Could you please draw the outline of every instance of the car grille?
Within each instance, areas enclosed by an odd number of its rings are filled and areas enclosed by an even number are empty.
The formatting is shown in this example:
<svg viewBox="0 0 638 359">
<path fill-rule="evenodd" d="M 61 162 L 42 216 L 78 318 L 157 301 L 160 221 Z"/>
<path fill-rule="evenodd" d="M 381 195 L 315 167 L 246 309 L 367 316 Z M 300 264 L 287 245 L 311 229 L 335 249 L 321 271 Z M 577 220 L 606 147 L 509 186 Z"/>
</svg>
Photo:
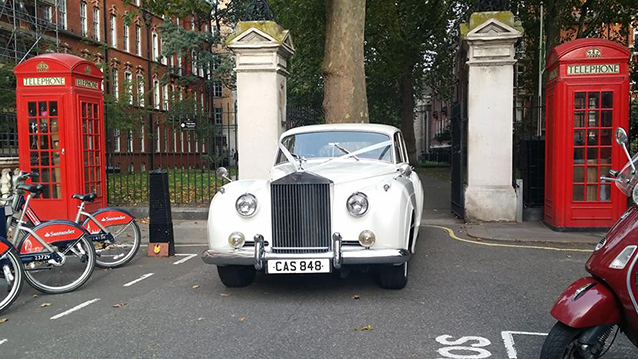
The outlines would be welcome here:
<svg viewBox="0 0 638 359">
<path fill-rule="evenodd" d="M 303 172 L 297 172 L 271 183 L 272 219 L 272 227 L 273 231 L 272 246 L 273 253 L 319 253 L 328 252 L 331 247 L 330 190 L 331 181 L 315 175 Z"/>
</svg>

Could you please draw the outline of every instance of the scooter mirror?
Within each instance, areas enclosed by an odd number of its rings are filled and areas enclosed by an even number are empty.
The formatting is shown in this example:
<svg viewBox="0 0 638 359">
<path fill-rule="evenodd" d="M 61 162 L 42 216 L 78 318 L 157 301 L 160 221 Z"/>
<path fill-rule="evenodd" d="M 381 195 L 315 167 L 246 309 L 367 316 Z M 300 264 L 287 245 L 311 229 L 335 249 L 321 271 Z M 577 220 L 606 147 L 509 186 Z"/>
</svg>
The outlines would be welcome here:
<svg viewBox="0 0 638 359">
<path fill-rule="evenodd" d="M 626 146 L 628 142 L 628 136 L 624 129 L 621 127 L 616 128 L 615 137 L 617 144 L 623 146 L 623 145 Z"/>
</svg>

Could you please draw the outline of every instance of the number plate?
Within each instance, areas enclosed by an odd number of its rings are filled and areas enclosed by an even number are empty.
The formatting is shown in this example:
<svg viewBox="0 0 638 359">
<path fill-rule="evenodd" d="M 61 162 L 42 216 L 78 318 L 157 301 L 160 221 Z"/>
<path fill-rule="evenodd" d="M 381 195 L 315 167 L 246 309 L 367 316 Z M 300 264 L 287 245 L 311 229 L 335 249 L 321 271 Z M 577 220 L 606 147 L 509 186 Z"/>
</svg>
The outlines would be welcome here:
<svg viewBox="0 0 638 359">
<path fill-rule="evenodd" d="M 267 263 L 268 274 L 280 274 L 303 273 L 330 273 L 331 271 L 330 259 L 300 259 L 298 260 L 269 260 Z"/>
</svg>

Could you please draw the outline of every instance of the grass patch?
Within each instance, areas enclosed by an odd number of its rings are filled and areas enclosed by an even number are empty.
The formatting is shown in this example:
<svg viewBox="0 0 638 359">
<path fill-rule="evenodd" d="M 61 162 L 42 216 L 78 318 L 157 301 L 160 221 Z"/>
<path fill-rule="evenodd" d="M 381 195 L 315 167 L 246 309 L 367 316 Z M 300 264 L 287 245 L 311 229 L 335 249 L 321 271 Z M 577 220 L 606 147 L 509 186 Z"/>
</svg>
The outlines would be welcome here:
<svg viewBox="0 0 638 359">
<path fill-rule="evenodd" d="M 177 205 L 208 205 L 219 188 L 223 185 L 222 179 L 217 177 L 213 170 L 181 169 L 168 169 L 168 188 L 171 203 Z M 149 171 L 137 171 L 122 173 L 107 173 L 108 204 L 118 206 L 134 206 L 149 203 Z M 237 173 L 236 168 L 229 168 L 231 178 L 235 178 Z"/>
</svg>

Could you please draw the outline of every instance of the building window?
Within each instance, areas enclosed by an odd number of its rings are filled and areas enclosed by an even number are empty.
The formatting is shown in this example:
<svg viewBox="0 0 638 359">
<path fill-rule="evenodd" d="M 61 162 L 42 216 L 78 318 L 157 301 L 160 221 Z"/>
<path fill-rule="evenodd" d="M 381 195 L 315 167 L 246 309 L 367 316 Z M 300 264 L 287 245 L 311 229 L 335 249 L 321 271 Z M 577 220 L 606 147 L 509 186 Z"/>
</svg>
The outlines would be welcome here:
<svg viewBox="0 0 638 359">
<path fill-rule="evenodd" d="M 160 109 L 160 87 L 159 82 L 158 80 L 154 80 L 153 87 L 153 92 L 154 102 L 153 104 L 155 109 Z"/>
<path fill-rule="evenodd" d="M 135 0 L 135 4 L 136 6 L 140 6 L 140 0 Z"/>
<path fill-rule="evenodd" d="M 121 133 L 119 129 L 115 129 L 114 132 L 114 152 L 121 152 Z"/>
<path fill-rule="evenodd" d="M 116 15 L 112 14 L 110 17 L 110 27 L 111 43 L 112 47 L 116 48 L 117 46 L 117 38 L 116 19 Z"/>
<path fill-rule="evenodd" d="M 81 34 L 83 36 L 87 36 L 88 29 L 87 18 L 87 6 L 85 2 L 80 2 L 80 14 Z"/>
<path fill-rule="evenodd" d="M 141 56 L 141 29 L 140 25 L 136 25 L 135 28 L 135 51 L 136 55 Z"/>
<path fill-rule="evenodd" d="M 144 79 L 143 75 L 137 75 L 137 95 L 138 103 L 140 107 L 143 107 L 145 103 L 145 96 L 144 91 L 145 93 L 144 84 Z"/>
<path fill-rule="evenodd" d="M 152 35 L 152 60 L 154 61 L 158 61 L 159 55 L 159 40 L 158 36 L 156 32 L 153 32 Z"/>
<path fill-rule="evenodd" d="M 140 150 L 141 152 L 145 152 L 145 126 L 143 122 L 140 131 Z"/>
<path fill-rule="evenodd" d="M 128 132 L 127 150 L 130 154 L 133 150 L 133 132 L 134 131 L 130 130 Z"/>
<path fill-rule="evenodd" d="M 93 13 L 93 36 L 97 41 L 101 41 L 100 30 L 100 12 L 99 8 L 95 7 L 94 6 Z"/>
<path fill-rule="evenodd" d="M 156 145 L 155 152 L 160 152 L 161 139 L 160 136 L 160 128 L 159 123 L 156 127 Z"/>
<path fill-rule="evenodd" d="M 161 55 L 161 62 L 163 65 L 167 65 L 167 60 L 166 56 Z M 161 51 L 164 51 L 164 39 L 161 39 L 160 42 Z"/>
<path fill-rule="evenodd" d="M 213 84 L 213 97 L 222 97 L 222 89 L 221 82 L 217 81 L 214 81 Z"/>
<path fill-rule="evenodd" d="M 191 53 L 191 70 L 193 75 L 197 75 L 197 67 L 199 66 L 198 61 L 197 55 L 194 50 Z"/>
<path fill-rule="evenodd" d="M 178 53 L 177 56 L 177 63 L 178 73 L 179 75 L 183 75 L 182 68 L 182 58 L 180 53 Z"/>
<path fill-rule="evenodd" d="M 177 132 L 175 131 L 173 131 L 173 152 L 176 153 L 177 153 Z"/>
<path fill-rule="evenodd" d="M 184 88 L 180 86 L 179 91 L 179 100 L 181 101 L 183 100 L 183 96 Z"/>
<path fill-rule="evenodd" d="M 119 99 L 119 89 L 118 78 L 118 74 L 116 69 L 113 69 L 112 72 L 112 95 L 117 99 Z"/>
<path fill-rule="evenodd" d="M 44 8 L 44 17 L 46 21 L 51 22 L 53 21 L 53 12 L 52 7 L 48 6 Z"/>
<path fill-rule="evenodd" d="M 67 29 L 67 13 L 66 0 L 60 0 L 59 5 L 59 20 L 60 24 L 63 29 Z"/>
<path fill-rule="evenodd" d="M 125 83 L 124 81 L 125 89 L 125 93 L 128 99 L 128 102 L 131 106 L 133 103 L 133 80 L 132 73 L 130 72 L 126 72 L 124 73 L 124 77 Z"/>
<path fill-rule="evenodd" d="M 169 111 L 169 97 L 168 84 L 165 84 L 163 87 L 163 110 Z"/>
<path fill-rule="evenodd" d="M 129 52 L 129 26 L 125 24 L 123 26 L 123 50 Z"/>
<path fill-rule="evenodd" d="M 184 153 L 184 145 L 185 139 L 184 132 L 181 132 L 180 147 L 181 153 Z"/>
<path fill-rule="evenodd" d="M 215 125 L 222 125 L 222 108 L 216 107 L 214 109 L 214 121 Z"/>
</svg>

